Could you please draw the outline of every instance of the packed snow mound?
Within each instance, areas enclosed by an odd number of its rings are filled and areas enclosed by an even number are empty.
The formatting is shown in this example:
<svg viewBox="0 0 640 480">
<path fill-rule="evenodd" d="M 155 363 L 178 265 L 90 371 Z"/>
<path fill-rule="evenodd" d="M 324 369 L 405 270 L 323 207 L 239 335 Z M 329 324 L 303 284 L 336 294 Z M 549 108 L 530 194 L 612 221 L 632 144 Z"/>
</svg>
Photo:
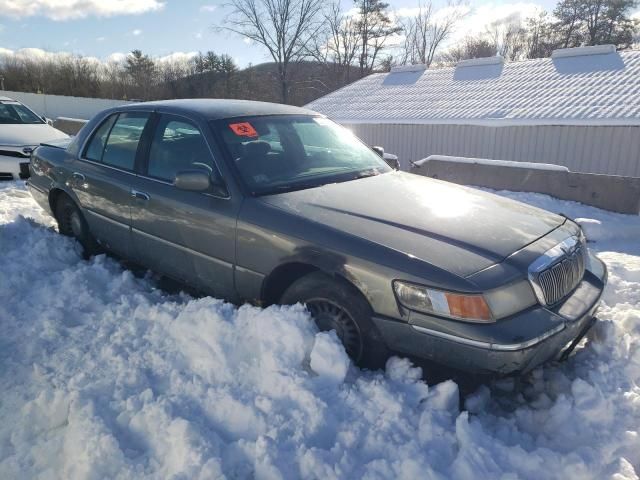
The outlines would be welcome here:
<svg viewBox="0 0 640 480">
<path fill-rule="evenodd" d="M 57 234 L 50 219 L 32 201 L 21 182 L 0 185 L 0 445 L 0 478 L 274 478 L 414 478 L 633 479 L 640 470 L 640 263 L 635 240 L 621 241 L 602 233 L 593 244 L 610 268 L 610 282 L 605 294 L 600 323 L 586 349 L 581 347 L 569 361 L 539 369 L 520 382 L 505 380 L 482 387 L 460 406 L 457 384 L 450 381 L 429 387 L 422 380 L 422 372 L 405 359 L 392 358 L 383 372 L 363 372 L 351 365 L 335 334 L 318 332 L 303 307 L 237 308 L 220 300 L 164 293 L 148 278 L 138 278 L 105 255 L 83 261 L 74 242 Z M 605 233 L 638 220 L 532 194 L 514 194 L 518 199 L 600 222 Z"/>
<path fill-rule="evenodd" d="M 495 193 L 536 206 L 543 209 L 562 214 L 573 219 L 580 224 L 590 242 L 606 243 L 607 249 L 631 252 L 640 256 L 640 216 L 614 213 L 572 201 L 560 200 L 550 196 L 541 194 L 518 192 L 499 191 Z M 600 252 L 604 248 L 598 248 Z"/>
</svg>

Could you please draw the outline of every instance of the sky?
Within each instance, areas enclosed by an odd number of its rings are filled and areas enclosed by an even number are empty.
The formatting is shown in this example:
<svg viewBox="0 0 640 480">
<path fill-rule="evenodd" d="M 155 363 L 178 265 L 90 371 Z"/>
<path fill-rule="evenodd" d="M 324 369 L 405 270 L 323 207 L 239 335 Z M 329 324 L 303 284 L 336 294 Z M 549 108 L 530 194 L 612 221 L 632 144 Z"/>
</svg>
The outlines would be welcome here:
<svg viewBox="0 0 640 480">
<path fill-rule="evenodd" d="M 8 53 L 27 48 L 41 49 L 28 51 L 34 55 L 41 54 L 40 50 L 51 52 L 67 52 L 97 58 L 101 60 L 120 59 L 134 48 L 157 58 L 173 55 L 178 57 L 208 50 L 231 55 L 241 67 L 270 60 L 264 49 L 257 45 L 248 43 L 240 36 L 220 30 L 228 13 L 223 0 L 0 0 L 0 53 Z M 552 0 L 515 1 L 491 0 L 468 1 L 471 12 L 455 34 L 461 36 L 477 30 L 490 21 L 517 12 L 525 15 L 537 8 L 552 10 L 556 2 Z M 401 14 L 417 6 L 419 0 L 388 0 L 392 10 Z M 343 0 L 343 9 L 352 8 L 351 2 Z"/>
</svg>

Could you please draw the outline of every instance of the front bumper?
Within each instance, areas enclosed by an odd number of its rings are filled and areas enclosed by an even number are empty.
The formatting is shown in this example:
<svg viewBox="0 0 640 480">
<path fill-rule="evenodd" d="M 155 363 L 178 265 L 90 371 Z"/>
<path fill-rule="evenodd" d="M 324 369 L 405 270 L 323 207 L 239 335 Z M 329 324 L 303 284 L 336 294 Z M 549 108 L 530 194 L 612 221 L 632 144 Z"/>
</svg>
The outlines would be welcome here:
<svg viewBox="0 0 640 480">
<path fill-rule="evenodd" d="M 574 292 L 557 307 L 548 309 L 539 305 L 492 324 L 468 324 L 411 312 L 408 323 L 379 317 L 373 319 L 389 348 L 400 353 L 427 359 L 446 366 L 474 374 L 496 374 L 503 375 L 525 373 L 546 362 L 561 357 L 570 351 L 594 324 L 596 320 L 595 314 L 606 282 L 606 270 L 602 264 L 601 277 L 589 271 Z"/>
<path fill-rule="evenodd" d="M 0 155 L 0 180 L 12 180 L 25 179 L 29 177 L 29 158 L 22 158 Z"/>
</svg>

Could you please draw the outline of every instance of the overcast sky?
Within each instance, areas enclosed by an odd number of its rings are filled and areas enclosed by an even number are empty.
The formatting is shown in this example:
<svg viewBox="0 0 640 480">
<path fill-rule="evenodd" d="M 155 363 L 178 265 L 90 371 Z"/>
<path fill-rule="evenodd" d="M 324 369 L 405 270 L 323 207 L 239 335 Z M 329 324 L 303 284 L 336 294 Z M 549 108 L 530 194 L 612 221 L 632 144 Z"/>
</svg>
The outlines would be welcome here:
<svg viewBox="0 0 640 480">
<path fill-rule="evenodd" d="M 155 57 L 188 54 L 193 52 L 212 50 L 218 53 L 229 53 L 241 66 L 269 61 L 266 53 L 258 46 L 245 43 L 241 37 L 232 34 L 216 32 L 213 27 L 222 25 L 226 12 L 223 0 L 0 0 L 0 52 L 15 51 L 26 48 L 35 48 L 53 52 L 70 52 L 105 60 L 113 56 L 117 58 L 136 48 Z M 540 0 L 518 2 L 494 0 L 477 0 L 468 2 L 472 12 L 458 30 L 459 36 L 478 30 L 490 20 L 518 12 L 525 16 L 536 8 L 553 9 L 556 2 L 552 0 Z M 389 0 L 391 9 L 400 13 L 417 6 L 418 0 Z M 343 8 L 352 8 L 352 3 L 343 0 Z M 436 1 L 435 5 L 444 5 Z"/>
</svg>

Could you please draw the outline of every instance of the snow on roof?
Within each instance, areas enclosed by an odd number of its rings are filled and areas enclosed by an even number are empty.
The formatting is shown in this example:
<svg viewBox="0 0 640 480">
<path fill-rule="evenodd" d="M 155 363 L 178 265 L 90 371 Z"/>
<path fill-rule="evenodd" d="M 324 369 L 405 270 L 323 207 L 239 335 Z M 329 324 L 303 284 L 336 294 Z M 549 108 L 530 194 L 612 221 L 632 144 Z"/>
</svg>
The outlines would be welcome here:
<svg viewBox="0 0 640 480">
<path fill-rule="evenodd" d="M 610 45 L 557 50 L 551 58 L 504 63 L 498 58 L 462 62 L 455 67 L 435 69 L 402 71 L 394 70 L 390 73 L 370 75 L 310 103 L 306 106 L 342 123 L 441 123 L 507 125 L 536 124 L 599 124 L 640 125 L 640 51 L 616 52 Z"/>
<path fill-rule="evenodd" d="M 492 57 L 487 57 L 467 59 L 459 61 L 456 65 L 456 68 L 474 66 L 492 65 L 499 64 L 503 64 L 505 59 L 501 56 L 494 56 Z"/>
<path fill-rule="evenodd" d="M 391 73 L 413 72 L 422 71 L 426 70 L 428 68 L 427 65 L 423 64 L 411 64 L 409 65 L 395 66 L 391 68 Z"/>
</svg>

